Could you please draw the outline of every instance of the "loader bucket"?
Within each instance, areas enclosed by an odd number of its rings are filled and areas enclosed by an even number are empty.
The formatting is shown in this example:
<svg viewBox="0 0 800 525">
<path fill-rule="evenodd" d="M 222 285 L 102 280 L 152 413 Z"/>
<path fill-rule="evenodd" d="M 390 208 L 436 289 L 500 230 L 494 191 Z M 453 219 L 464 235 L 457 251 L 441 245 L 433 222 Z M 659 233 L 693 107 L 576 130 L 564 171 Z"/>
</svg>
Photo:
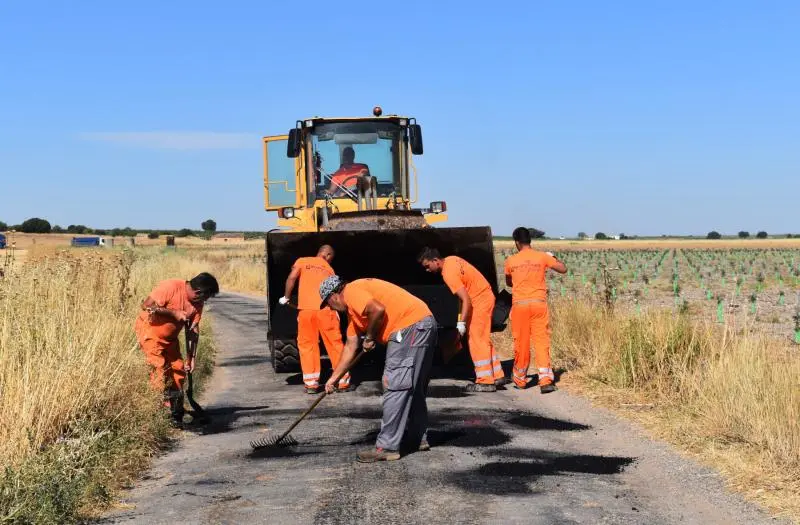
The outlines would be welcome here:
<svg viewBox="0 0 800 525">
<path fill-rule="evenodd" d="M 266 238 L 269 321 L 270 338 L 283 340 L 294 339 L 297 334 L 296 311 L 278 305 L 277 301 L 282 296 L 286 279 L 295 260 L 299 257 L 315 255 L 321 244 L 330 244 L 336 250 L 332 266 L 337 274 L 347 281 L 368 277 L 378 278 L 397 284 L 427 303 L 441 329 L 455 328 L 459 309 L 458 301 L 444 284 L 440 275 L 427 273 L 417 261 L 418 254 L 427 246 L 438 248 L 443 256 L 458 255 L 474 265 L 487 279 L 497 295 L 497 278 L 490 227 L 454 227 L 383 230 L 342 231 L 329 231 L 305 233 L 269 231 Z"/>
</svg>

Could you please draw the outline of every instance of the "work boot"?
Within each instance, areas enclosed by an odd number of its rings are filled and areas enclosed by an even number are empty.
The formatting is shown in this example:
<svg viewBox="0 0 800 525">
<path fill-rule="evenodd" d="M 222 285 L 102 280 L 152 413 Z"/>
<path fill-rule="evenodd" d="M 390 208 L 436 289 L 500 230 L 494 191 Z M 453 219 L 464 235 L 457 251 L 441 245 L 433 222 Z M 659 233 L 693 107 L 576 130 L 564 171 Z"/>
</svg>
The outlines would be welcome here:
<svg viewBox="0 0 800 525">
<path fill-rule="evenodd" d="M 464 389 L 467 392 L 496 392 L 497 388 L 495 384 L 486 384 L 472 383 L 467 385 Z"/>
<path fill-rule="evenodd" d="M 178 425 L 182 425 L 185 412 L 184 405 L 184 398 L 182 390 L 172 390 L 168 392 L 168 397 L 170 408 L 170 413 L 173 424 Z"/>
<path fill-rule="evenodd" d="M 557 390 L 557 387 L 552 383 L 548 384 L 540 385 L 540 390 L 541 394 L 545 394 L 553 392 Z"/>
<path fill-rule="evenodd" d="M 321 391 L 320 390 L 319 386 L 315 387 L 306 387 L 305 390 L 307 394 L 317 394 Z"/>
<path fill-rule="evenodd" d="M 502 377 L 504 378 L 496 379 L 494 382 L 495 386 L 499 388 L 504 386 L 509 383 L 513 381 L 510 379 L 506 377 Z"/>
<path fill-rule="evenodd" d="M 337 391 L 341 393 L 344 392 L 350 392 L 354 390 L 354 387 L 350 385 L 346 386 L 339 386 L 337 387 Z"/>
<path fill-rule="evenodd" d="M 418 449 L 420 451 L 428 451 L 432 448 L 431 447 L 428 441 L 424 439 L 419 443 Z"/>
<path fill-rule="evenodd" d="M 398 451 L 385 450 L 385 449 L 378 447 L 365 450 L 357 453 L 357 461 L 364 463 L 369 463 L 381 461 L 390 461 L 399 460 L 401 456 Z"/>
<path fill-rule="evenodd" d="M 515 383 L 513 386 L 514 389 L 519 390 L 523 390 L 528 388 L 528 385 L 521 386 Z"/>
</svg>

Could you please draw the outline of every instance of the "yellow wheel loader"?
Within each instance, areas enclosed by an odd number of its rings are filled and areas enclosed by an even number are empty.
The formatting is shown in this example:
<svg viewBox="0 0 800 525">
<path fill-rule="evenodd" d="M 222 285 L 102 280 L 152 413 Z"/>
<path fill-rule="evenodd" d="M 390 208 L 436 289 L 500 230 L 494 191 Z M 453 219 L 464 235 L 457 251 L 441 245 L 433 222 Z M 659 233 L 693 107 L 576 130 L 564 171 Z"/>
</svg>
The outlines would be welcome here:
<svg viewBox="0 0 800 525">
<path fill-rule="evenodd" d="M 315 255 L 322 244 L 330 244 L 335 250 L 334 271 L 347 281 L 370 276 L 392 282 L 425 300 L 440 326 L 438 362 L 448 362 L 457 355 L 466 355 L 467 344 L 458 340 L 456 328 L 459 311 L 458 300 L 445 286 L 440 276 L 427 273 L 417 261 L 417 256 L 425 246 L 437 247 L 443 255 L 458 255 L 475 265 L 498 293 L 491 227 L 432 227 L 447 219 L 445 201 L 435 201 L 424 207 L 417 206 L 417 175 L 412 156 L 423 154 L 421 126 L 412 118 L 395 115 L 383 115 L 380 107 L 374 107 L 372 117 L 310 118 L 298 121 L 287 135 L 263 137 L 265 210 L 278 212 L 277 227 L 266 234 L 266 259 L 268 311 L 268 342 L 275 372 L 295 372 L 300 370 L 297 346 L 297 310 L 278 304 L 292 265 L 298 257 Z M 296 297 L 289 299 L 296 305 Z"/>
</svg>

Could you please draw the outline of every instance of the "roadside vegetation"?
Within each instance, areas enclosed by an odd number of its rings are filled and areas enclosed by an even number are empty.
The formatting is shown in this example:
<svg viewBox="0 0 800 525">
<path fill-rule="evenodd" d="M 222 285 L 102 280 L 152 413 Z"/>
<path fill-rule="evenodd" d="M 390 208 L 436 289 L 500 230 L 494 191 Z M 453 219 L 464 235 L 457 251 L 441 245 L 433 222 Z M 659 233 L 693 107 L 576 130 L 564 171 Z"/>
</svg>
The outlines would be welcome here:
<svg viewBox="0 0 800 525">
<path fill-rule="evenodd" d="M 656 436 L 667 439 L 703 462 L 720 470 L 731 488 L 762 504 L 775 514 L 800 519 L 800 354 L 793 344 L 730 322 L 721 326 L 713 322 L 693 319 L 688 312 L 652 311 L 642 314 L 615 312 L 587 302 L 556 300 L 553 308 L 554 363 L 567 371 L 564 377 L 568 389 L 582 393 L 594 401 L 642 424 Z"/>
<path fill-rule="evenodd" d="M 743 249 L 737 244 L 715 244 L 716 250 L 705 250 L 705 240 L 684 248 L 656 243 L 645 250 L 584 250 L 575 242 L 541 246 L 558 252 L 572 271 L 550 280 L 554 364 L 565 371 L 560 385 L 643 425 L 645 429 L 722 472 L 731 487 L 778 514 L 800 520 L 800 350 L 800 320 L 794 299 L 800 287 L 800 251 L 797 244 L 766 245 L 764 250 Z M 263 241 L 225 244 L 187 243 L 175 248 L 137 246 L 134 250 L 67 250 L 36 246 L 0 280 L 0 457 L 6 466 L 0 485 L 0 521 L 61 523 L 94 513 L 110 502 L 115 489 L 133 478 L 171 435 L 165 418 L 158 417 L 158 396 L 147 390 L 147 371 L 130 329 L 139 302 L 159 279 L 211 271 L 224 289 L 263 296 L 265 288 Z M 513 356 L 510 330 L 494 336 L 502 357 Z M 210 357 L 208 323 L 204 323 L 201 356 Z M 510 251 L 510 246 L 498 240 L 498 265 Z"/>
<path fill-rule="evenodd" d="M 130 480 L 173 434 L 161 407 L 160 395 L 148 389 L 148 371 L 131 329 L 141 301 L 160 278 L 189 277 L 204 269 L 178 257 L 156 252 L 54 250 L 31 250 L 24 264 L 13 265 L 0 280 L 0 458 L 3 468 L 0 480 L 0 523 L 66 523 L 90 516 L 111 502 L 115 490 Z M 209 373 L 214 353 L 207 320 L 203 324 L 197 379 Z"/>
</svg>

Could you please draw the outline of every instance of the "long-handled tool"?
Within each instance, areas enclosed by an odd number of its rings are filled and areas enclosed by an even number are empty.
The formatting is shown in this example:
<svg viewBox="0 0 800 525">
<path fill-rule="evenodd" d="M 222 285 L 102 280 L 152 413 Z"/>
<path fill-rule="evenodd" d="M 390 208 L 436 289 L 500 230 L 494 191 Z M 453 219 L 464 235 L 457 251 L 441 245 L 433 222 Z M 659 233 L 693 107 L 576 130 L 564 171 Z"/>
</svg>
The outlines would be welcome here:
<svg viewBox="0 0 800 525">
<path fill-rule="evenodd" d="M 269 436 L 256 440 L 250 442 L 251 447 L 256 450 L 272 447 L 284 447 L 297 445 L 298 443 L 293 437 L 289 435 L 292 430 L 310 413 L 314 410 L 319 403 L 327 396 L 327 391 L 324 391 L 298 419 L 282 434 L 278 436 Z M 345 371 L 345 373 L 349 372 L 359 361 L 366 352 L 362 350 L 356 355 L 351 364 Z"/>
<path fill-rule="evenodd" d="M 194 400 L 193 393 L 193 384 L 192 371 L 187 371 L 187 380 L 186 396 L 190 405 L 195 412 L 195 419 L 208 418 L 202 407 Z M 196 362 L 198 344 L 199 340 L 199 332 L 193 343 L 190 337 L 190 332 L 192 329 L 190 323 L 187 323 L 185 329 L 185 338 L 187 359 L 189 359 L 193 369 L 193 367 Z"/>
</svg>

